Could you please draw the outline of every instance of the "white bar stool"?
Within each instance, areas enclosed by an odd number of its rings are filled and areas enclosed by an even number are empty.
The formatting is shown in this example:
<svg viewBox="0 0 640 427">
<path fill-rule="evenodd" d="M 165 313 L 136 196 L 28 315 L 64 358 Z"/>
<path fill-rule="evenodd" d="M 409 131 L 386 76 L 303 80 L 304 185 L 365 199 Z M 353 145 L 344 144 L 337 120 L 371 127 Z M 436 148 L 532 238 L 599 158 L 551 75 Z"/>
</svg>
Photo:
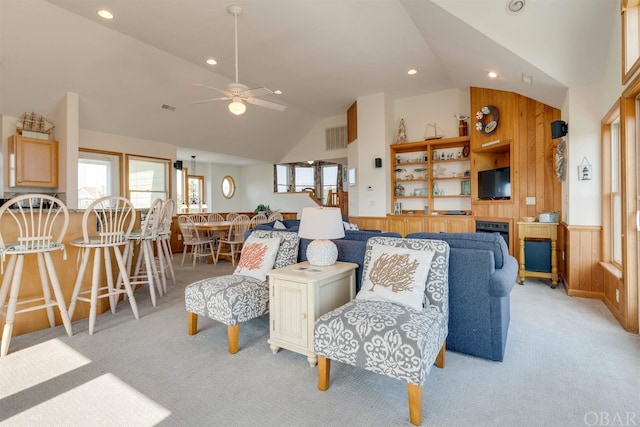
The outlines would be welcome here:
<svg viewBox="0 0 640 427">
<path fill-rule="evenodd" d="M 71 319 L 78 300 L 90 303 L 89 326 L 89 334 L 93 334 L 97 310 L 97 299 L 102 298 L 109 298 L 110 307 L 113 314 L 116 310 L 117 296 L 126 293 L 135 318 L 139 319 L 138 311 L 124 258 L 127 254 L 129 242 L 128 237 L 134 225 L 136 214 L 132 203 L 124 197 L 108 196 L 94 201 L 84 213 L 82 222 L 83 238 L 74 240 L 69 244 L 81 248 L 78 256 L 82 258 L 69 309 L 69 315 Z M 91 252 L 94 251 L 94 257 L 91 290 L 80 291 Z M 117 262 L 125 289 L 120 289 L 114 285 L 110 249 L 112 250 Z M 100 286 L 101 262 L 101 255 L 104 255 L 104 261 L 107 280 L 107 286 Z M 95 214 L 96 224 L 91 220 Z M 89 298 L 80 295 L 90 294 Z M 124 254 L 120 248 L 124 248 Z"/>
<path fill-rule="evenodd" d="M 167 292 L 166 283 L 166 275 L 165 271 L 169 270 L 174 287 L 176 283 L 175 275 L 172 264 L 173 255 L 170 244 L 172 220 L 176 209 L 176 203 L 174 199 L 169 199 L 162 205 L 161 220 L 158 226 L 157 234 L 158 234 L 156 254 L 158 254 L 158 262 L 160 265 L 160 270 L 163 276 L 163 290 L 165 294 Z M 160 257 L 162 254 L 162 260 Z"/>
<path fill-rule="evenodd" d="M 51 256 L 51 251 L 62 250 L 66 259 L 65 247 L 61 242 L 68 226 L 69 218 L 67 207 L 58 199 L 44 194 L 29 194 L 13 198 L 0 207 L 0 221 L 4 215 L 7 223 L 0 231 L 0 252 L 3 266 L 6 255 L 10 256 L 7 270 L 4 275 L 0 289 L 0 311 L 6 311 L 5 321 L 0 349 L 0 357 L 7 355 L 13 329 L 15 315 L 40 309 L 46 309 L 50 326 L 55 327 L 54 305 L 58 307 L 62 322 L 68 335 L 72 336 L 72 328 L 61 288 Z M 36 254 L 43 295 L 44 296 L 18 301 L 25 255 Z M 5 243 L 4 236 L 9 230 L 17 232 L 17 242 Z M 53 290 L 56 300 L 52 300 L 49 285 Z M 18 305 L 26 305 L 25 309 L 17 309 Z M 4 305 L 9 292 L 8 305 Z M 35 302 L 42 302 L 34 305 Z"/>
</svg>

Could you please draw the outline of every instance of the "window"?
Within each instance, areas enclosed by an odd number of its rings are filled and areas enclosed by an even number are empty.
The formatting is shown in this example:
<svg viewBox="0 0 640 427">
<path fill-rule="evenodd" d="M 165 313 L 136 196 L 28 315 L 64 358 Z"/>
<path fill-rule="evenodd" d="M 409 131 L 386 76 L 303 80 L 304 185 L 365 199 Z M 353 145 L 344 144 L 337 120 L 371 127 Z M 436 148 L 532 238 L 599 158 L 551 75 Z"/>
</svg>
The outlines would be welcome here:
<svg viewBox="0 0 640 427">
<path fill-rule="evenodd" d="M 117 153 L 80 149 L 78 155 L 78 208 L 85 209 L 94 201 L 101 197 L 114 195 L 117 196 L 121 195 L 120 176 L 121 164 L 122 156 Z"/>
<path fill-rule="evenodd" d="M 204 186 L 204 176 L 188 175 L 188 197 L 189 205 L 198 205 L 205 203 L 204 193 L 205 195 Z"/>
<path fill-rule="evenodd" d="M 334 192 L 338 192 L 342 190 L 342 174 L 344 169 L 343 165 L 329 162 L 319 161 L 309 161 L 302 163 L 294 163 L 278 164 L 274 165 L 274 192 L 280 193 L 293 192 L 302 192 L 313 191 L 313 194 L 325 204 L 327 203 L 329 190 Z"/>
<path fill-rule="evenodd" d="M 329 191 L 337 192 L 338 180 L 338 165 L 321 165 L 322 173 L 322 200 L 324 204 L 328 204 L 329 200 Z"/>
<path fill-rule="evenodd" d="M 621 181 L 621 175 L 620 136 L 619 127 L 620 121 L 619 116 L 611 125 L 610 131 L 611 135 L 611 152 L 610 167 L 611 193 L 611 204 L 610 208 L 611 216 L 611 230 L 610 234 L 611 246 L 611 260 L 620 267 L 622 264 L 622 206 Z"/>
<path fill-rule="evenodd" d="M 633 76 L 640 66 L 640 0 L 621 0 L 621 7 L 622 29 L 622 83 L 624 84 Z"/>
<path fill-rule="evenodd" d="M 127 155 L 127 195 L 136 209 L 145 208 L 149 208 L 153 200 L 160 198 L 166 201 L 170 196 L 170 159 L 165 159 Z"/>
<path fill-rule="evenodd" d="M 222 181 L 221 184 L 221 190 L 224 197 L 228 199 L 232 198 L 234 196 L 236 187 L 235 182 L 231 176 L 225 176 Z"/>
</svg>

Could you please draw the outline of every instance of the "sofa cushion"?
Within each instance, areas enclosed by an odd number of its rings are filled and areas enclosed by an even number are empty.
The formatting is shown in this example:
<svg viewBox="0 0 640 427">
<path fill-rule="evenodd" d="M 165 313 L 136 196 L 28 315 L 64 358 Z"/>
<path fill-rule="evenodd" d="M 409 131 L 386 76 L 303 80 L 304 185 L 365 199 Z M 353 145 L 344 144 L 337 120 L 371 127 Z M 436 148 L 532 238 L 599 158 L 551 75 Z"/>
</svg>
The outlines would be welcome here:
<svg viewBox="0 0 640 427">
<path fill-rule="evenodd" d="M 377 244 L 373 244 L 368 247 L 363 272 L 362 287 L 355 298 L 374 301 L 387 301 L 413 308 L 420 311 L 423 307 L 424 293 L 426 282 L 434 252 L 429 250 L 416 250 L 408 248 Z"/>
<path fill-rule="evenodd" d="M 492 251 L 494 255 L 495 269 L 501 269 L 509 256 L 508 248 L 504 239 L 499 233 L 431 233 L 421 232 L 408 234 L 406 238 L 434 239 L 446 241 L 452 248 L 469 249 L 482 249 Z"/>
</svg>

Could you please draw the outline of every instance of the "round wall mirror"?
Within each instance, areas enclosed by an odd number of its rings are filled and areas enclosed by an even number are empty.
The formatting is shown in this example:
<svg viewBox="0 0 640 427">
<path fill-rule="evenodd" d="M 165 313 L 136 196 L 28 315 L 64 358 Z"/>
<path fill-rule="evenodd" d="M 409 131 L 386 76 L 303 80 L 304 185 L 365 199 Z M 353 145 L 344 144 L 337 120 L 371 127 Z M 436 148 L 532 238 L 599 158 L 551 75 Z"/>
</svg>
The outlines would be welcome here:
<svg viewBox="0 0 640 427">
<path fill-rule="evenodd" d="M 233 197 L 235 193 L 235 183 L 232 177 L 230 176 L 225 176 L 222 180 L 221 186 L 221 190 L 224 197 L 228 199 Z"/>
</svg>

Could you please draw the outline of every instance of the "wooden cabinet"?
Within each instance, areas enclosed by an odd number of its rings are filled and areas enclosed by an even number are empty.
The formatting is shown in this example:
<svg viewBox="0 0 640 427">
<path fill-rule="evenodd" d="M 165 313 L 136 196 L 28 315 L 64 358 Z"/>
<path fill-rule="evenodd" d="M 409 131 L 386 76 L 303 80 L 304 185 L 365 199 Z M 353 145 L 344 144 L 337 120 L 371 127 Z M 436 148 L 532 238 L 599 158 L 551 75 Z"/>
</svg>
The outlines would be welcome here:
<svg viewBox="0 0 640 427">
<path fill-rule="evenodd" d="M 464 216 L 432 216 L 428 218 L 428 232 L 444 232 L 453 233 L 474 232 L 474 222 L 472 217 Z"/>
<path fill-rule="evenodd" d="M 323 314 L 346 303 L 355 297 L 355 270 L 358 264 L 342 262 L 337 262 L 333 265 L 320 267 L 310 265 L 308 261 L 270 271 L 268 275 L 270 297 L 269 301 L 270 321 L 270 337 L 268 341 L 271 349 L 274 354 L 278 352 L 281 347 L 307 356 L 308 364 L 313 367 L 317 364 L 317 357 L 314 352 L 313 331 L 315 320 Z"/>
<path fill-rule="evenodd" d="M 470 136 L 456 138 L 438 139 L 390 145 L 391 171 L 391 211 L 395 214 L 425 214 L 434 212 L 461 211 L 465 213 L 469 213 L 471 208 L 470 159 Z"/>
<path fill-rule="evenodd" d="M 58 142 L 54 141 L 35 138 L 24 137 L 19 135 L 14 135 L 8 138 L 9 172 L 9 187 L 27 186 L 31 187 L 58 188 Z"/>
<path fill-rule="evenodd" d="M 422 232 L 425 231 L 425 223 L 426 217 L 422 215 L 417 216 L 411 215 L 388 215 L 388 231 L 401 234 L 403 237 L 410 233 Z"/>
</svg>

